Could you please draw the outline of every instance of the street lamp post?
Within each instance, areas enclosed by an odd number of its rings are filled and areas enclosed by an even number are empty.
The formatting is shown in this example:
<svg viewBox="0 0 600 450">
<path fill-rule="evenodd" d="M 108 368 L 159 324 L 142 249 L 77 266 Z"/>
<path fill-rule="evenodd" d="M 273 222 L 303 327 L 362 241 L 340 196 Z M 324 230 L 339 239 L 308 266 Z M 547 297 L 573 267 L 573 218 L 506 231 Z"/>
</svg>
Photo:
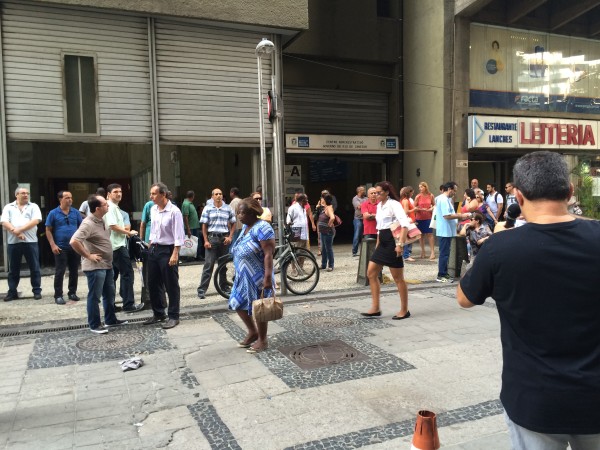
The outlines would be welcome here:
<svg viewBox="0 0 600 450">
<path fill-rule="evenodd" d="M 264 118 L 263 111 L 263 101 L 262 82 L 263 78 L 262 69 L 262 57 L 271 55 L 275 48 L 274 43 L 264 37 L 257 45 L 255 53 L 257 58 L 258 74 L 259 116 L 260 145 L 261 175 L 261 184 L 262 188 L 263 204 L 267 205 L 268 192 L 267 183 L 267 164 L 265 144 Z"/>
<path fill-rule="evenodd" d="M 279 61 L 276 54 L 274 43 L 264 37 L 256 48 L 256 52 L 258 67 L 259 114 L 260 134 L 260 149 L 262 193 L 265 205 L 268 197 L 267 182 L 265 139 L 264 132 L 263 98 L 262 87 L 262 64 L 261 60 L 263 56 L 276 56 L 272 59 L 271 82 L 273 97 L 275 116 L 272 120 L 273 134 L 273 169 L 272 167 L 273 179 L 274 204 L 277 215 L 278 233 L 279 242 L 283 244 L 283 234 L 285 221 L 284 214 L 282 179 L 282 164 L 281 147 L 279 142 L 278 129 L 281 125 L 280 119 L 281 114 L 277 109 L 277 86 L 279 83 L 275 81 L 280 77 L 281 69 Z M 284 282 L 281 285 L 281 294 L 285 295 L 287 292 Z M 279 46 L 278 36 L 274 37 Z"/>
</svg>

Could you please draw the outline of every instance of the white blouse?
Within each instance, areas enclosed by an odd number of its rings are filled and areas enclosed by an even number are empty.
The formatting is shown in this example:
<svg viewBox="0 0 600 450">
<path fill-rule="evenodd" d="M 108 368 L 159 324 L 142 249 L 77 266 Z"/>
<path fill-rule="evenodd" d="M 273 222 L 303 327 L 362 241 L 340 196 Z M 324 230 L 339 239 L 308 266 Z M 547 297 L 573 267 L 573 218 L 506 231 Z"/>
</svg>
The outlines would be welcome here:
<svg viewBox="0 0 600 450">
<path fill-rule="evenodd" d="M 406 228 L 410 225 L 410 221 L 407 216 L 402 206 L 398 201 L 388 198 L 384 205 L 382 201 L 377 205 L 376 220 L 376 226 L 377 230 L 389 229 L 391 224 L 396 221 L 398 221 L 402 227 Z"/>
<path fill-rule="evenodd" d="M 301 228 L 301 233 L 299 239 L 304 240 L 308 240 L 308 223 L 306 211 L 304 207 L 300 204 L 296 202 L 289 207 L 286 220 L 287 223 L 292 225 L 292 228 Z"/>
</svg>

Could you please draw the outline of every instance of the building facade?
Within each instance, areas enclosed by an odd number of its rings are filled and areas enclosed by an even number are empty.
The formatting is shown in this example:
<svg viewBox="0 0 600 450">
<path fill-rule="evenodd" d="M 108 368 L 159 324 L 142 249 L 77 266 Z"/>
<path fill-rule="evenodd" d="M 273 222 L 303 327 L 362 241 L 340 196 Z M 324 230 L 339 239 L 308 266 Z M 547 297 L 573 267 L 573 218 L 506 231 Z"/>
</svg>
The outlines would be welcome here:
<svg viewBox="0 0 600 450">
<path fill-rule="evenodd" d="M 600 47 L 600 32 L 597 25 L 600 14 L 600 2 L 573 2 L 569 5 L 555 1 L 536 2 L 528 1 L 518 5 L 495 1 L 464 4 L 462 10 L 456 10 L 456 31 L 455 55 L 462 60 L 468 53 L 468 74 L 461 72 L 457 81 L 469 87 L 463 91 L 462 108 L 455 110 L 455 117 L 465 117 L 455 124 L 456 144 L 467 151 L 470 176 L 502 184 L 510 179 L 514 163 L 521 154 L 536 150 L 547 150 L 561 153 L 578 176 L 572 177 L 578 192 L 582 186 L 582 175 L 592 176 L 596 195 L 600 195 L 599 173 L 600 77 L 599 67 Z"/>
<path fill-rule="evenodd" d="M 275 57 L 263 59 L 263 91 L 276 86 L 284 116 L 273 125 L 264 117 L 268 195 L 273 204 L 275 176 L 271 169 L 275 151 L 286 166 L 281 178 L 288 203 L 294 190 L 302 185 L 314 204 L 323 188 L 328 188 L 338 197 L 340 215 L 352 216 L 351 202 L 356 186 L 391 179 L 402 185 L 403 110 L 402 89 L 402 2 L 398 0 L 274 1 L 243 2 L 185 1 L 43 0 L 18 2 L 1 0 L 3 107 L 1 182 L 0 191 L 3 205 L 12 200 L 14 187 L 26 184 L 45 214 L 56 205 L 55 192 L 68 188 L 73 194 L 75 207 L 99 186 L 119 181 L 124 191 L 123 208 L 138 220 L 150 183 L 159 179 L 169 184 L 178 200 L 190 189 L 196 191 L 196 203 L 202 204 L 216 185 L 227 191 L 234 185 L 247 196 L 261 181 L 256 45 L 264 36 L 276 43 Z M 44 263 L 52 262 L 47 252 Z M 42 238 L 42 259 L 46 244 Z"/>
<path fill-rule="evenodd" d="M 600 1 L 564 2 L 553 0 L 526 0 L 515 2 L 504 0 L 446 0 L 442 9 L 438 1 L 404 2 L 405 92 L 405 146 L 425 150 L 433 147 L 437 152 L 431 155 L 413 154 L 405 159 L 405 176 L 410 183 L 419 168 L 430 167 L 437 181 L 456 180 L 461 189 L 468 187 L 470 179 L 477 178 L 484 187 L 488 183 L 495 183 L 503 195 L 504 184 L 510 180 L 514 163 L 524 153 L 539 150 L 557 151 L 563 155 L 572 169 L 576 194 L 582 197 L 596 197 L 588 207 L 588 215 L 596 211 L 600 189 L 600 157 L 598 142 L 600 127 L 600 75 L 598 68 L 600 53 Z"/>
<path fill-rule="evenodd" d="M 338 199 L 338 214 L 351 225 L 353 211 L 351 200 L 358 185 L 371 185 L 384 179 L 391 179 L 397 185 L 402 183 L 403 112 L 402 85 L 403 60 L 402 55 L 402 2 L 398 0 L 333 0 L 329 1 L 309 0 L 309 27 L 283 48 L 285 158 L 290 174 L 286 173 L 286 180 L 295 167 L 301 175 L 286 185 L 289 193 L 296 182 L 303 186 L 309 197 L 309 201 L 316 201 L 324 188 L 329 189 Z M 353 227 L 342 227 L 338 233 L 343 239 Z"/>
<path fill-rule="evenodd" d="M 73 192 L 75 207 L 98 187 L 117 181 L 124 187 L 123 209 L 136 219 L 148 197 L 149 186 L 155 179 L 167 182 L 177 198 L 193 188 L 200 203 L 208 198 L 213 187 L 243 186 L 249 192 L 257 183 L 260 167 L 257 57 L 254 49 L 263 37 L 272 39 L 281 55 L 281 44 L 308 26 L 308 11 L 306 2 L 260 1 L 245 6 L 233 1 L 148 1 L 128 2 L 80 1 L 1 1 L 2 126 L 0 130 L 2 183 L 0 190 L 3 205 L 14 200 L 13 192 L 18 185 L 26 185 L 44 214 L 57 205 L 56 193 L 64 188 Z M 263 84 L 271 86 L 272 60 L 263 59 Z M 272 126 L 264 117 L 267 145 L 271 147 Z"/>
</svg>

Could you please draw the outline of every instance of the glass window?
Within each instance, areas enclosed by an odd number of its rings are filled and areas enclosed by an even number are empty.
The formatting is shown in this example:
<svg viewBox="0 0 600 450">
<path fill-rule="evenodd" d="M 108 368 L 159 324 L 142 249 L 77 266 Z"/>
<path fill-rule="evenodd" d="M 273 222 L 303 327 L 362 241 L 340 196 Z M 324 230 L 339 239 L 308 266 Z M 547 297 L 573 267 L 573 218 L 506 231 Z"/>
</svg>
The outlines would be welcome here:
<svg viewBox="0 0 600 450">
<path fill-rule="evenodd" d="M 586 39 L 477 24 L 472 24 L 470 40 L 470 106 L 475 107 L 600 114 L 600 42 Z"/>
<path fill-rule="evenodd" d="M 68 133 L 97 134 L 97 129 L 96 84 L 95 77 L 95 69 L 94 58 L 89 56 L 64 55 L 64 68 L 66 111 L 66 124 Z"/>
</svg>

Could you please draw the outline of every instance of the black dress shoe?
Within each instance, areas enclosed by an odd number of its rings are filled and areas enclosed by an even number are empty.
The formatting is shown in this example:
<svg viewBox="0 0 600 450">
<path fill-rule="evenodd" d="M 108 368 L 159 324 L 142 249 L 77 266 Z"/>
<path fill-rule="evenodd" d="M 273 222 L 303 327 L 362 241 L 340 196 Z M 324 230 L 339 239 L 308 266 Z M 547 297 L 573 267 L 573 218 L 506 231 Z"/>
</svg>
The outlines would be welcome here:
<svg viewBox="0 0 600 450">
<path fill-rule="evenodd" d="M 377 311 L 379 312 L 371 313 L 361 313 L 362 316 L 367 317 L 377 317 L 381 316 L 381 311 Z"/>
<path fill-rule="evenodd" d="M 75 294 L 69 294 L 68 296 L 69 300 L 75 301 L 79 301 L 81 299 Z"/>
<path fill-rule="evenodd" d="M 123 308 L 123 311 L 127 313 L 135 313 L 140 311 L 144 308 L 144 304 L 137 304 L 130 308 Z"/>
<path fill-rule="evenodd" d="M 144 325 L 149 325 L 165 321 L 167 318 L 167 316 L 165 315 L 163 316 L 153 316 L 142 323 Z"/>
<path fill-rule="evenodd" d="M 16 300 L 18 299 L 18 295 L 11 294 L 7 294 L 4 298 L 3 300 L 6 302 Z"/>
<path fill-rule="evenodd" d="M 66 303 L 63 297 L 61 296 L 55 298 L 55 303 L 59 305 L 65 305 Z"/>
<path fill-rule="evenodd" d="M 162 328 L 165 329 L 169 329 L 173 328 L 179 324 L 179 320 L 175 319 L 171 319 L 169 318 L 166 323 L 162 324 Z"/>
<path fill-rule="evenodd" d="M 410 311 L 406 311 L 408 312 L 404 316 L 400 316 L 394 315 L 392 318 L 392 320 L 400 320 L 407 319 L 411 317 L 411 315 Z"/>
<path fill-rule="evenodd" d="M 43 299 L 42 298 L 42 297 L 41 293 L 37 293 L 39 294 L 34 294 L 34 299 L 37 300 Z"/>
</svg>

